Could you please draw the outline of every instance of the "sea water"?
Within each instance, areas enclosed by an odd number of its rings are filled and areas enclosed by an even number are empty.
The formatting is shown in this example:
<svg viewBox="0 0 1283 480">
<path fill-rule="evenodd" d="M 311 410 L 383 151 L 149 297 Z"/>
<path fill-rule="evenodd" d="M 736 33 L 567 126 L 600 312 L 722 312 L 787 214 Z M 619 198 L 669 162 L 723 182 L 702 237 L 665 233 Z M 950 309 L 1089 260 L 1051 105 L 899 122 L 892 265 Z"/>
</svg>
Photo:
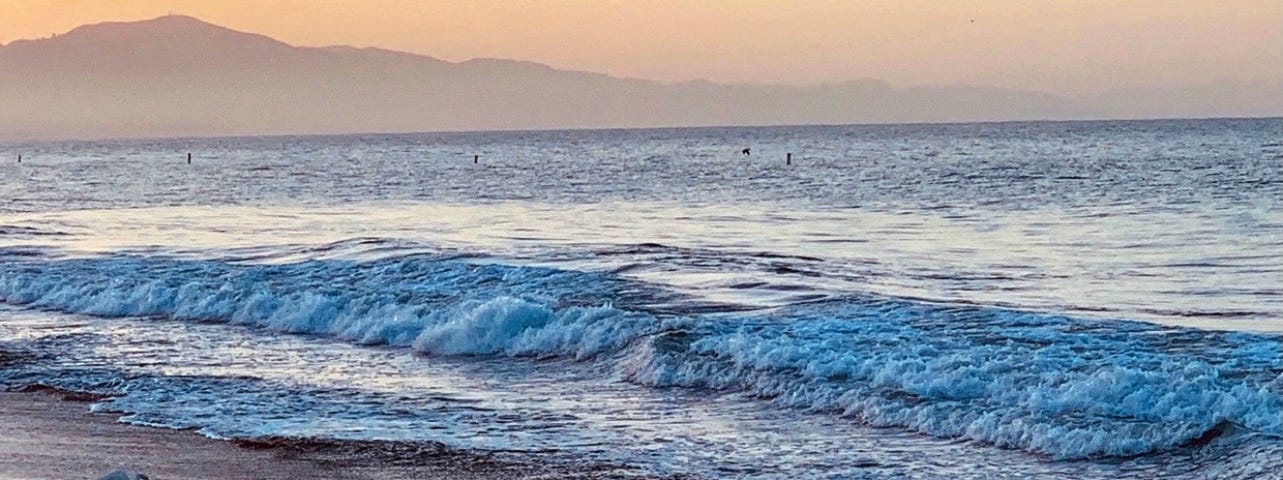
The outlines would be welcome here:
<svg viewBox="0 0 1283 480">
<path fill-rule="evenodd" d="M 710 478 L 1278 478 L 1283 460 L 1283 119 L 1200 120 L 462 133 L 24 143 L 1 146 L 24 162 L 0 165 L 0 348 L 28 359 L 0 367 L 0 384 L 13 388 L 33 382 L 112 395 L 93 407 L 141 425 L 194 429 L 216 438 L 286 435 L 348 439 L 431 440 L 466 449 L 527 453 L 554 460 L 625 463 L 645 474 L 694 474 Z"/>
</svg>

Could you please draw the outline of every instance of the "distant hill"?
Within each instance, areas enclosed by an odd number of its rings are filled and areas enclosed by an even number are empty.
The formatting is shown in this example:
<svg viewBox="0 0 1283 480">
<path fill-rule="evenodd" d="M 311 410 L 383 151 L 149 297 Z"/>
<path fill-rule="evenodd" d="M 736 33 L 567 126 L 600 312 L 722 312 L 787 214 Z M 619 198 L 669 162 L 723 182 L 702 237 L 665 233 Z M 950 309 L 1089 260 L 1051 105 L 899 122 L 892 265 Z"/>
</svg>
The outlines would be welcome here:
<svg viewBox="0 0 1283 480">
<path fill-rule="evenodd" d="M 1283 102 L 1275 89 L 1238 85 L 1228 101 L 1221 90 L 1201 91 L 1121 92 L 1114 97 L 1068 99 L 1042 93 L 967 86 L 893 88 L 875 79 L 808 87 L 715 84 L 706 81 L 671 84 L 557 69 L 531 62 L 485 59 L 455 63 L 424 56 L 372 48 L 332 47 L 295 47 L 260 35 L 238 32 L 183 16 L 168 16 L 146 21 L 88 25 L 51 38 L 17 41 L 0 47 L 0 139 L 236 135 L 549 128 L 851 123 L 1228 115 L 1275 115 L 1283 113 Z"/>
</svg>

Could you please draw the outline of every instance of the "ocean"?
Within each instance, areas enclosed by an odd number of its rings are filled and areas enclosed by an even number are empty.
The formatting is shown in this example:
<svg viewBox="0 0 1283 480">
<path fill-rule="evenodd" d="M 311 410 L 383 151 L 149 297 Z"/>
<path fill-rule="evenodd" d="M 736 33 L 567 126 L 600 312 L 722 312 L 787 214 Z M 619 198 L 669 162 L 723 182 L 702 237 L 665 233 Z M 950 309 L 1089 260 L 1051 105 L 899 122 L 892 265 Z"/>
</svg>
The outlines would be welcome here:
<svg viewBox="0 0 1283 480">
<path fill-rule="evenodd" d="M 633 464 L 647 475 L 759 479 L 794 478 L 1282 478 L 1283 448 L 1283 118 L 450 133 L 18 143 L 0 145 L 0 348 L 25 359 L 0 363 L 0 388 L 39 384 L 110 395 L 92 407 L 138 425 L 190 429 L 215 438 L 280 436 L 437 441 L 461 449 L 536 455 L 553 461 Z"/>
</svg>

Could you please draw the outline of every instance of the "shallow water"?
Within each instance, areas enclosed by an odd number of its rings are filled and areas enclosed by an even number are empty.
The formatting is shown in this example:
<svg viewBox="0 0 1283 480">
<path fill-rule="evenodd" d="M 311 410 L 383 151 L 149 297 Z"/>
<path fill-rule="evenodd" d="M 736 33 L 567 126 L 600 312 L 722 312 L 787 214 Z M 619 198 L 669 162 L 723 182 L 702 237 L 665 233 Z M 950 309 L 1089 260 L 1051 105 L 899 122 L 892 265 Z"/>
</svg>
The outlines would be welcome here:
<svg viewBox="0 0 1283 480">
<path fill-rule="evenodd" d="M 531 451 L 637 464 L 654 472 L 749 478 L 1050 477 L 1055 478 L 1252 477 L 1281 469 L 1283 394 L 1283 154 L 1280 119 L 649 130 L 214 139 L 10 145 L 25 161 L 0 168 L 0 265 L 0 346 L 35 352 L 43 361 L 0 372 L 5 385 L 39 382 L 119 394 L 99 407 L 141 424 L 198 428 L 212 436 L 300 435 L 347 438 L 432 439 L 467 448 Z"/>
</svg>

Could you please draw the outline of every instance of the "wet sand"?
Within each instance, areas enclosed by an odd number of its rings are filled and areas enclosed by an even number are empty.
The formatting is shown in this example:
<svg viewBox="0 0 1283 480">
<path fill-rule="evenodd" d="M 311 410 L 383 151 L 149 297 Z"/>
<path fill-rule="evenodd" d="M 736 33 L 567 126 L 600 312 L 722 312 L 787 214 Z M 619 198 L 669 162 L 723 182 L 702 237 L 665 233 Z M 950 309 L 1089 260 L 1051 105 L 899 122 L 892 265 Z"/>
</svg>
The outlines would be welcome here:
<svg viewBox="0 0 1283 480">
<path fill-rule="evenodd" d="M 151 479 L 402 479 L 421 478 L 460 479 L 645 478 L 640 472 L 626 467 L 544 464 L 527 458 L 523 461 L 480 453 L 455 450 L 431 442 L 346 442 L 321 440 L 269 439 L 250 441 L 217 441 L 192 432 L 141 427 L 120 423 L 117 415 L 89 413 L 86 398 L 54 391 L 0 393 L 0 480 L 96 479 L 119 468 L 147 474 Z"/>
</svg>

